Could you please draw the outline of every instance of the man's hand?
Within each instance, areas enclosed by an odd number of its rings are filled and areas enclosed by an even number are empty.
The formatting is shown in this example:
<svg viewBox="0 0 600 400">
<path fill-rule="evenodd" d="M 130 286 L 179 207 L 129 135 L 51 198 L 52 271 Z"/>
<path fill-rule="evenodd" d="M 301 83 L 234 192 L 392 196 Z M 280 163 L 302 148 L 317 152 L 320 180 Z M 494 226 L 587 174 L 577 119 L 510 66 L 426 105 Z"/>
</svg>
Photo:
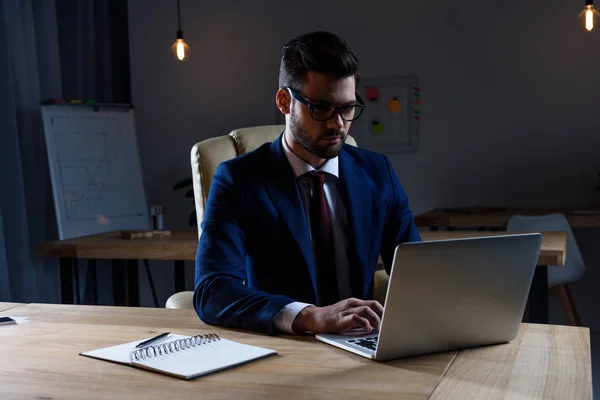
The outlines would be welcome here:
<svg viewBox="0 0 600 400">
<path fill-rule="evenodd" d="M 322 333 L 339 333 L 355 327 L 362 328 L 368 331 L 379 329 L 380 322 L 383 311 L 383 306 L 376 300 L 369 301 L 352 298 L 348 298 L 332 305 L 324 307 L 320 307 L 310 306 L 303 309 L 296 317 L 291 328 L 296 332 L 310 332 L 315 334 Z"/>
</svg>

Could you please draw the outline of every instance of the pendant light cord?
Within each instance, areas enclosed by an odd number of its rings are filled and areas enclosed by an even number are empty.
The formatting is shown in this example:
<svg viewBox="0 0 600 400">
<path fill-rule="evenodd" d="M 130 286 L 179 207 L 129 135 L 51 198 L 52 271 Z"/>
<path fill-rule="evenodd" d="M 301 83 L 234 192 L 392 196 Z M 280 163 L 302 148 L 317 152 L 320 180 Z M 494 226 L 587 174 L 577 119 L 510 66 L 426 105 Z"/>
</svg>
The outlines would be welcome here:
<svg viewBox="0 0 600 400">
<path fill-rule="evenodd" d="M 180 5 L 180 0 L 177 0 L 177 6 L 178 24 L 178 30 L 181 31 L 181 22 Z"/>
</svg>

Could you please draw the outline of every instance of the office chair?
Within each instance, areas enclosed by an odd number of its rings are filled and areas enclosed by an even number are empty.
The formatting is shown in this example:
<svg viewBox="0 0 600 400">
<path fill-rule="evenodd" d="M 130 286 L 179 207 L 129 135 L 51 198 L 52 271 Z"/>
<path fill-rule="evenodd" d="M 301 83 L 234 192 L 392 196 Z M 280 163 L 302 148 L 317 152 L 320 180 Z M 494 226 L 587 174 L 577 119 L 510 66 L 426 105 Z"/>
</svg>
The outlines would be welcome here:
<svg viewBox="0 0 600 400">
<path fill-rule="evenodd" d="M 562 231 L 567 232 L 568 236 L 567 243 L 567 252 L 564 266 L 548 266 L 548 278 L 549 294 L 560 298 L 561 304 L 567 316 L 569 324 L 573 326 L 581 326 L 581 321 L 569 289 L 567 284 L 578 280 L 584 273 L 585 267 L 581 253 L 568 221 L 566 217 L 562 214 L 557 213 L 537 216 L 513 215 L 508 219 L 506 229 L 508 231 Z"/>
</svg>

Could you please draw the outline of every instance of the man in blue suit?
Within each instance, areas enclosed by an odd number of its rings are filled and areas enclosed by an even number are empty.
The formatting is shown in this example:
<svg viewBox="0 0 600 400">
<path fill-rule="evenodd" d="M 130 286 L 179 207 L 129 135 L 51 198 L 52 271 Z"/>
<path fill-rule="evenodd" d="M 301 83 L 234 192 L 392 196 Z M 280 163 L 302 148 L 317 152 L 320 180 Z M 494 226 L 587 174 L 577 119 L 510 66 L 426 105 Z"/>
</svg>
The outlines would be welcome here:
<svg viewBox="0 0 600 400">
<path fill-rule="evenodd" d="M 216 171 L 209 194 L 197 253 L 194 304 L 200 318 L 208 323 L 272 334 L 282 332 L 334 333 L 357 327 L 369 330 L 378 329 L 382 312 L 382 305 L 373 300 L 373 281 L 376 264 L 380 253 L 389 272 L 395 247 L 402 242 L 421 240 L 414 223 L 407 197 L 387 156 L 344 144 L 352 122 L 360 116 L 366 106 L 356 93 L 358 61 L 354 52 L 344 40 L 328 32 L 314 32 L 293 39 L 283 47 L 276 103 L 286 119 L 286 129 L 278 139 L 251 152 L 221 164 Z"/>
</svg>

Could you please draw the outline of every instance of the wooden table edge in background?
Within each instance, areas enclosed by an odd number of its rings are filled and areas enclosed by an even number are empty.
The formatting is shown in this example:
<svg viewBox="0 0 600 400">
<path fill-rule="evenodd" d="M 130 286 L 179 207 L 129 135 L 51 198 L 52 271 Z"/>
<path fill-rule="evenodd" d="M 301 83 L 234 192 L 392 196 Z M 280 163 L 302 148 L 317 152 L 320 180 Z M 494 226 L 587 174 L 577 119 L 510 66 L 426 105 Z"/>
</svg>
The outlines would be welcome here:
<svg viewBox="0 0 600 400">
<path fill-rule="evenodd" d="M 108 232 L 74 238 L 43 243 L 38 245 L 38 253 L 42 256 L 48 257 L 94 259 L 112 259 L 135 260 L 144 259 L 194 261 L 198 242 L 198 232 L 190 230 L 171 231 L 171 235 L 163 237 L 128 239 L 121 236 L 121 230 Z"/>
<path fill-rule="evenodd" d="M 543 236 L 542 249 L 536 265 L 545 266 L 550 265 L 563 266 L 565 262 L 567 247 L 567 232 L 559 231 L 539 231 Z M 525 233 L 533 233 L 531 232 L 518 232 L 496 231 L 422 231 L 420 233 L 422 240 L 434 240 L 445 239 L 482 237 L 497 236 Z"/>
<path fill-rule="evenodd" d="M 571 208 L 565 207 L 488 207 L 475 206 L 473 207 L 445 208 L 438 208 L 414 216 L 414 221 L 417 226 L 438 228 L 460 228 L 483 229 L 504 229 L 508 218 L 512 215 L 543 215 L 557 213 L 564 214 L 572 227 L 591 228 L 600 227 L 600 209 L 588 207 Z"/>
<path fill-rule="evenodd" d="M 164 260 L 180 260 L 195 261 L 198 240 L 196 231 L 173 231 L 171 237 L 161 238 L 131 239 L 120 238 L 119 231 L 87 236 L 79 238 L 43 243 L 38 246 L 38 251 L 41 256 L 48 257 L 92 259 L 123 259 L 136 260 L 141 259 Z M 518 232 L 494 231 L 422 231 L 421 235 L 424 241 L 429 237 L 438 237 L 442 236 L 446 238 L 474 237 L 513 234 Z M 564 264 L 564 259 L 560 260 L 560 253 L 565 251 L 566 245 L 560 250 L 543 248 L 548 246 L 548 236 L 566 236 L 566 232 L 542 231 L 545 236 L 541 257 L 540 265 L 559 265 Z M 152 254 L 148 254 L 150 248 Z"/>
</svg>

